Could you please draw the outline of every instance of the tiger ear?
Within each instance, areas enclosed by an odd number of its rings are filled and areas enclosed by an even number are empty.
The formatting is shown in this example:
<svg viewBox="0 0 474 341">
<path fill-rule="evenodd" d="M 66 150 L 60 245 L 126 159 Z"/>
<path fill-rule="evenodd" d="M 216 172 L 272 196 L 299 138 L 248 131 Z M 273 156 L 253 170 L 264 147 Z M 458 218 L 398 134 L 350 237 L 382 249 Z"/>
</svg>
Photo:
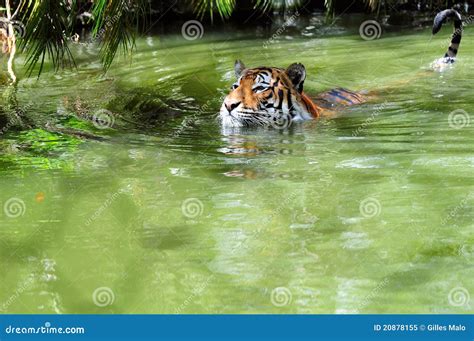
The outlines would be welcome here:
<svg viewBox="0 0 474 341">
<path fill-rule="evenodd" d="M 242 61 L 240 60 L 236 60 L 234 65 L 234 69 L 236 77 L 239 78 L 243 72 L 246 67 Z"/>
<path fill-rule="evenodd" d="M 299 63 L 293 63 L 285 71 L 287 75 L 293 84 L 297 91 L 301 93 L 303 91 L 303 87 L 304 81 L 306 77 L 306 71 L 304 65 Z"/>
</svg>

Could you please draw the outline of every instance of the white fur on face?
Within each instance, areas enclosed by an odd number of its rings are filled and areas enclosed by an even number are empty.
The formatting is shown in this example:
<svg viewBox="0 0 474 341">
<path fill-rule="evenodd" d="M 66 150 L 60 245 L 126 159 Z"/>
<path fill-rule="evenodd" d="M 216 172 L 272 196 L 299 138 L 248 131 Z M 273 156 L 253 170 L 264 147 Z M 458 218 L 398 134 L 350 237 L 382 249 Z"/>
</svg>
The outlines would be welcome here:
<svg viewBox="0 0 474 341">
<path fill-rule="evenodd" d="M 225 105 L 225 100 L 220 109 L 219 117 L 223 126 L 228 127 L 259 126 L 265 126 L 272 125 L 275 119 L 280 120 L 283 118 L 290 117 L 292 121 L 301 121 L 311 119 L 312 115 L 307 111 L 305 106 L 299 103 L 293 97 L 291 112 L 287 102 L 284 100 L 280 109 L 274 108 L 280 100 L 273 97 L 266 99 L 266 103 L 261 103 L 257 110 L 246 108 L 241 104 L 230 113 L 228 111 Z M 265 71 L 261 71 L 255 78 L 252 88 L 256 94 L 257 93 L 264 91 L 270 87 L 274 81 L 271 72 Z M 240 77 L 233 86 L 235 90 L 240 84 L 242 77 Z"/>
</svg>

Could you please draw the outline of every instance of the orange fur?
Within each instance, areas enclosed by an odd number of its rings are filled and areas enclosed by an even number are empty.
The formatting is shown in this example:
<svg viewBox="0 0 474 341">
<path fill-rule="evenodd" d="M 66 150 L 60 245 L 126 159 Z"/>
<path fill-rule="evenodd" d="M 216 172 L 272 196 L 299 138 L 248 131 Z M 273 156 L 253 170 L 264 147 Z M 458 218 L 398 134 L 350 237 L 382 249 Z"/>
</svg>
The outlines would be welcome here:
<svg viewBox="0 0 474 341">
<path fill-rule="evenodd" d="M 322 109 L 315 104 L 311 99 L 309 96 L 307 96 L 304 92 L 302 93 L 301 94 L 301 98 L 307 109 L 311 114 L 314 118 L 320 117 L 321 115 Z"/>
</svg>

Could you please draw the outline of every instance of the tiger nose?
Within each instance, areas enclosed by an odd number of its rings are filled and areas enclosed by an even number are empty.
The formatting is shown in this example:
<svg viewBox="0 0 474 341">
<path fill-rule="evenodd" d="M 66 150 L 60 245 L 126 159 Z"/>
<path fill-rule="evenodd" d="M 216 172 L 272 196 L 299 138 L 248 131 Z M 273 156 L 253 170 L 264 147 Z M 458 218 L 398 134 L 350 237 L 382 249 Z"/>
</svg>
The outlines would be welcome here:
<svg viewBox="0 0 474 341">
<path fill-rule="evenodd" d="M 233 112 L 231 111 L 233 110 L 240 105 L 241 101 L 237 102 L 233 102 L 231 101 L 227 102 L 226 100 L 225 105 L 225 106 L 229 113 Z"/>
</svg>

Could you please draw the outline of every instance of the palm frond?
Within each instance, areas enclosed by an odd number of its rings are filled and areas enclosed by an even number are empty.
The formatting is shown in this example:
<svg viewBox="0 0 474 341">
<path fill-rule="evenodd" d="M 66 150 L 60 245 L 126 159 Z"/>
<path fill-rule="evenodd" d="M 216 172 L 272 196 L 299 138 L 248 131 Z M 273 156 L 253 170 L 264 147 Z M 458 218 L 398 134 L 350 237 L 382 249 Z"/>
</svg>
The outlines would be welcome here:
<svg viewBox="0 0 474 341">
<path fill-rule="evenodd" d="M 56 70 L 66 66 L 75 66 L 74 59 L 68 44 L 70 39 L 73 35 L 77 17 L 79 0 L 29 0 L 24 3 L 21 10 L 25 29 L 20 45 L 21 50 L 26 53 L 27 72 L 30 76 L 39 63 L 38 77 L 43 70 L 45 60 L 49 59 Z M 132 51 L 135 45 L 135 35 L 138 28 L 138 24 L 144 17 L 149 5 L 147 0 L 122 1 L 110 0 L 96 0 L 93 6 L 93 41 L 101 45 L 100 57 L 105 69 L 109 68 L 119 48 L 123 48 L 124 54 Z"/>
<path fill-rule="evenodd" d="M 75 6 L 77 0 L 69 0 L 69 2 L 59 0 L 43 0 L 41 1 L 29 0 L 24 3 L 22 10 L 23 16 L 23 22 L 25 23 L 24 34 L 20 42 L 20 49 L 27 52 L 26 65 L 27 63 L 27 73 L 31 75 L 36 65 L 40 62 L 38 77 L 42 72 L 46 56 L 49 58 L 56 69 L 61 67 L 74 65 L 74 59 L 69 48 L 67 40 L 72 34 L 73 25 L 75 18 L 72 14 L 71 8 Z"/>
<path fill-rule="evenodd" d="M 93 16 L 95 20 L 92 34 L 95 40 L 97 40 L 101 46 L 100 58 L 106 70 L 112 63 L 120 47 L 125 55 L 130 54 L 135 47 L 135 39 L 138 26 L 149 10 L 148 5 L 148 1 L 144 0 L 126 1 L 99 0 L 94 3 L 92 11 Z"/>
<path fill-rule="evenodd" d="M 218 12 L 222 19 L 230 17 L 234 10 L 236 4 L 236 0 L 192 0 L 193 7 L 199 16 L 203 16 L 208 12 L 212 21 L 213 19 L 214 12 Z"/>
<path fill-rule="evenodd" d="M 258 8 L 264 11 L 267 11 L 272 9 L 276 10 L 283 9 L 289 9 L 297 7 L 301 4 L 302 0 L 255 0 L 255 8 Z"/>
</svg>

